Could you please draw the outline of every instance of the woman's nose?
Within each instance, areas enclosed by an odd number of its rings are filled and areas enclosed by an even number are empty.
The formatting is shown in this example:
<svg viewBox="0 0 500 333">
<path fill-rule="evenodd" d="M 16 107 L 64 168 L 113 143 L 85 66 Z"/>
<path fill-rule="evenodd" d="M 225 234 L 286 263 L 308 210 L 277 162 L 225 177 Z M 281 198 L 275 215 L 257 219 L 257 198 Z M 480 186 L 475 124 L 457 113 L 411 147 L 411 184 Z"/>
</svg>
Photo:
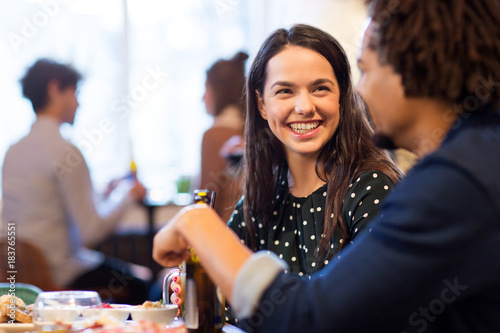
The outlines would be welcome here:
<svg viewBox="0 0 500 333">
<path fill-rule="evenodd" d="M 304 114 L 309 114 L 314 112 L 315 111 L 315 107 L 311 97 L 308 93 L 301 93 L 297 98 L 295 105 L 295 112 L 301 113 Z"/>
</svg>

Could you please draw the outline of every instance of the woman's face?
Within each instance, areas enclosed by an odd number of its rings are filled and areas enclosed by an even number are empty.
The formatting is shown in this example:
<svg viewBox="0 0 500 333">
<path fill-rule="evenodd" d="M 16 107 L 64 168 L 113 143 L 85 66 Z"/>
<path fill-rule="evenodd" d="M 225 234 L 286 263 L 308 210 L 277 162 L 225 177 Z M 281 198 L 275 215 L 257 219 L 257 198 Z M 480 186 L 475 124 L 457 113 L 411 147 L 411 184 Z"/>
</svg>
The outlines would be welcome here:
<svg viewBox="0 0 500 333">
<path fill-rule="evenodd" d="M 309 156 L 316 159 L 322 148 L 334 134 L 339 123 L 340 107 L 339 103 L 340 93 L 336 77 L 332 67 L 325 57 L 318 53 L 307 48 L 292 45 L 285 48 L 269 60 L 266 69 L 267 76 L 263 91 L 263 97 L 256 91 L 259 111 L 262 117 L 267 120 L 270 127 L 275 136 L 283 143 L 288 159 L 293 155 Z"/>
<path fill-rule="evenodd" d="M 205 85 L 206 89 L 202 99 L 204 100 L 206 110 L 209 115 L 214 116 L 215 114 L 215 96 L 211 84 L 207 81 L 206 80 Z"/>
</svg>

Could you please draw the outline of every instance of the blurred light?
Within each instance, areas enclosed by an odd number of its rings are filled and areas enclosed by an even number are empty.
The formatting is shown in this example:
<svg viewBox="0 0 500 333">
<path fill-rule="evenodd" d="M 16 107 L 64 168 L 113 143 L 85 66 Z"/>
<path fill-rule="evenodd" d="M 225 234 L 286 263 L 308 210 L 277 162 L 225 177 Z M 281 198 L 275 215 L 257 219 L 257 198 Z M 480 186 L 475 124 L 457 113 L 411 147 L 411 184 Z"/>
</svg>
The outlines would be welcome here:
<svg viewBox="0 0 500 333">
<path fill-rule="evenodd" d="M 162 190 L 158 188 L 154 188 L 149 191 L 149 200 L 155 202 L 160 202 L 165 200 L 163 190 Z"/>
<path fill-rule="evenodd" d="M 167 42 L 172 48 L 177 50 L 184 49 L 189 47 L 193 40 L 194 32 L 194 26 L 192 18 L 189 16 L 181 16 L 173 19 L 169 22 L 167 30 Z"/>
<path fill-rule="evenodd" d="M 222 54 L 229 54 L 234 53 L 234 50 L 240 50 L 244 48 L 245 36 L 243 32 L 240 28 L 235 26 L 230 29 L 224 29 L 221 31 L 219 31 L 217 45 L 220 45 L 220 49 L 219 49 Z"/>
<path fill-rule="evenodd" d="M 108 0 L 104 1 L 96 0 L 72 0 L 68 2 L 67 6 L 73 13 L 94 16 L 99 16 L 100 26 L 106 30 L 119 32 L 123 26 L 123 21 L 122 0 Z"/>
<path fill-rule="evenodd" d="M 138 1 L 136 0 L 132 1 L 128 0 L 128 15 L 130 20 L 132 24 L 139 27 L 148 26 L 153 26 L 158 24 L 165 20 L 167 15 L 172 11 L 171 5 L 181 1 L 171 1 L 155 0 L 146 0 Z"/>
<path fill-rule="evenodd" d="M 67 2 L 67 6 L 72 12 L 85 15 L 111 15 L 115 13 L 122 16 L 121 5 L 121 0 L 108 0 L 104 1 L 98 0 L 72 0 Z"/>
</svg>

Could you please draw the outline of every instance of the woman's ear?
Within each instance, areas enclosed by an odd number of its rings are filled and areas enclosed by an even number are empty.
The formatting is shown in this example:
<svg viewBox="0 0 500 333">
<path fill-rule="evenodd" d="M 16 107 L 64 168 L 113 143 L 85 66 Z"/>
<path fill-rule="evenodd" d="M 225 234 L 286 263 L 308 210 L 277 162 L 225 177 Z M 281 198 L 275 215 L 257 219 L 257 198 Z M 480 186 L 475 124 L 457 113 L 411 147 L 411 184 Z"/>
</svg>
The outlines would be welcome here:
<svg viewBox="0 0 500 333">
<path fill-rule="evenodd" d="M 267 120 L 267 114 L 265 108 L 265 107 L 262 96 L 260 94 L 256 89 L 255 91 L 257 102 L 257 104 L 260 114 L 263 119 Z"/>
</svg>

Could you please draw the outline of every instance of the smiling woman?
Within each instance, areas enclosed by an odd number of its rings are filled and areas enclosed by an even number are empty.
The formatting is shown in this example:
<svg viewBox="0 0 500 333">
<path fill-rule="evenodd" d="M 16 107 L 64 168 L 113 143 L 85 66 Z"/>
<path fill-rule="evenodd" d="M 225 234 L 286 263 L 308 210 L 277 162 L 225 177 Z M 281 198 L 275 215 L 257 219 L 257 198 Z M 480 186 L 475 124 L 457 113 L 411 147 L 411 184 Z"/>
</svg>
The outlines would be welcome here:
<svg viewBox="0 0 500 333">
<path fill-rule="evenodd" d="M 364 105 L 353 89 L 348 60 L 342 48 L 332 36 L 316 28 L 305 25 L 296 25 L 289 30 L 279 29 L 266 40 L 256 56 L 248 76 L 247 91 L 246 141 L 245 161 L 246 173 L 245 194 L 236 207 L 228 224 L 253 251 L 270 250 L 286 261 L 291 271 L 303 275 L 308 275 L 326 266 L 341 249 L 353 240 L 376 214 L 381 201 L 399 178 L 400 172 L 386 155 L 374 146 L 370 138 L 373 131 L 368 121 Z"/>
</svg>

